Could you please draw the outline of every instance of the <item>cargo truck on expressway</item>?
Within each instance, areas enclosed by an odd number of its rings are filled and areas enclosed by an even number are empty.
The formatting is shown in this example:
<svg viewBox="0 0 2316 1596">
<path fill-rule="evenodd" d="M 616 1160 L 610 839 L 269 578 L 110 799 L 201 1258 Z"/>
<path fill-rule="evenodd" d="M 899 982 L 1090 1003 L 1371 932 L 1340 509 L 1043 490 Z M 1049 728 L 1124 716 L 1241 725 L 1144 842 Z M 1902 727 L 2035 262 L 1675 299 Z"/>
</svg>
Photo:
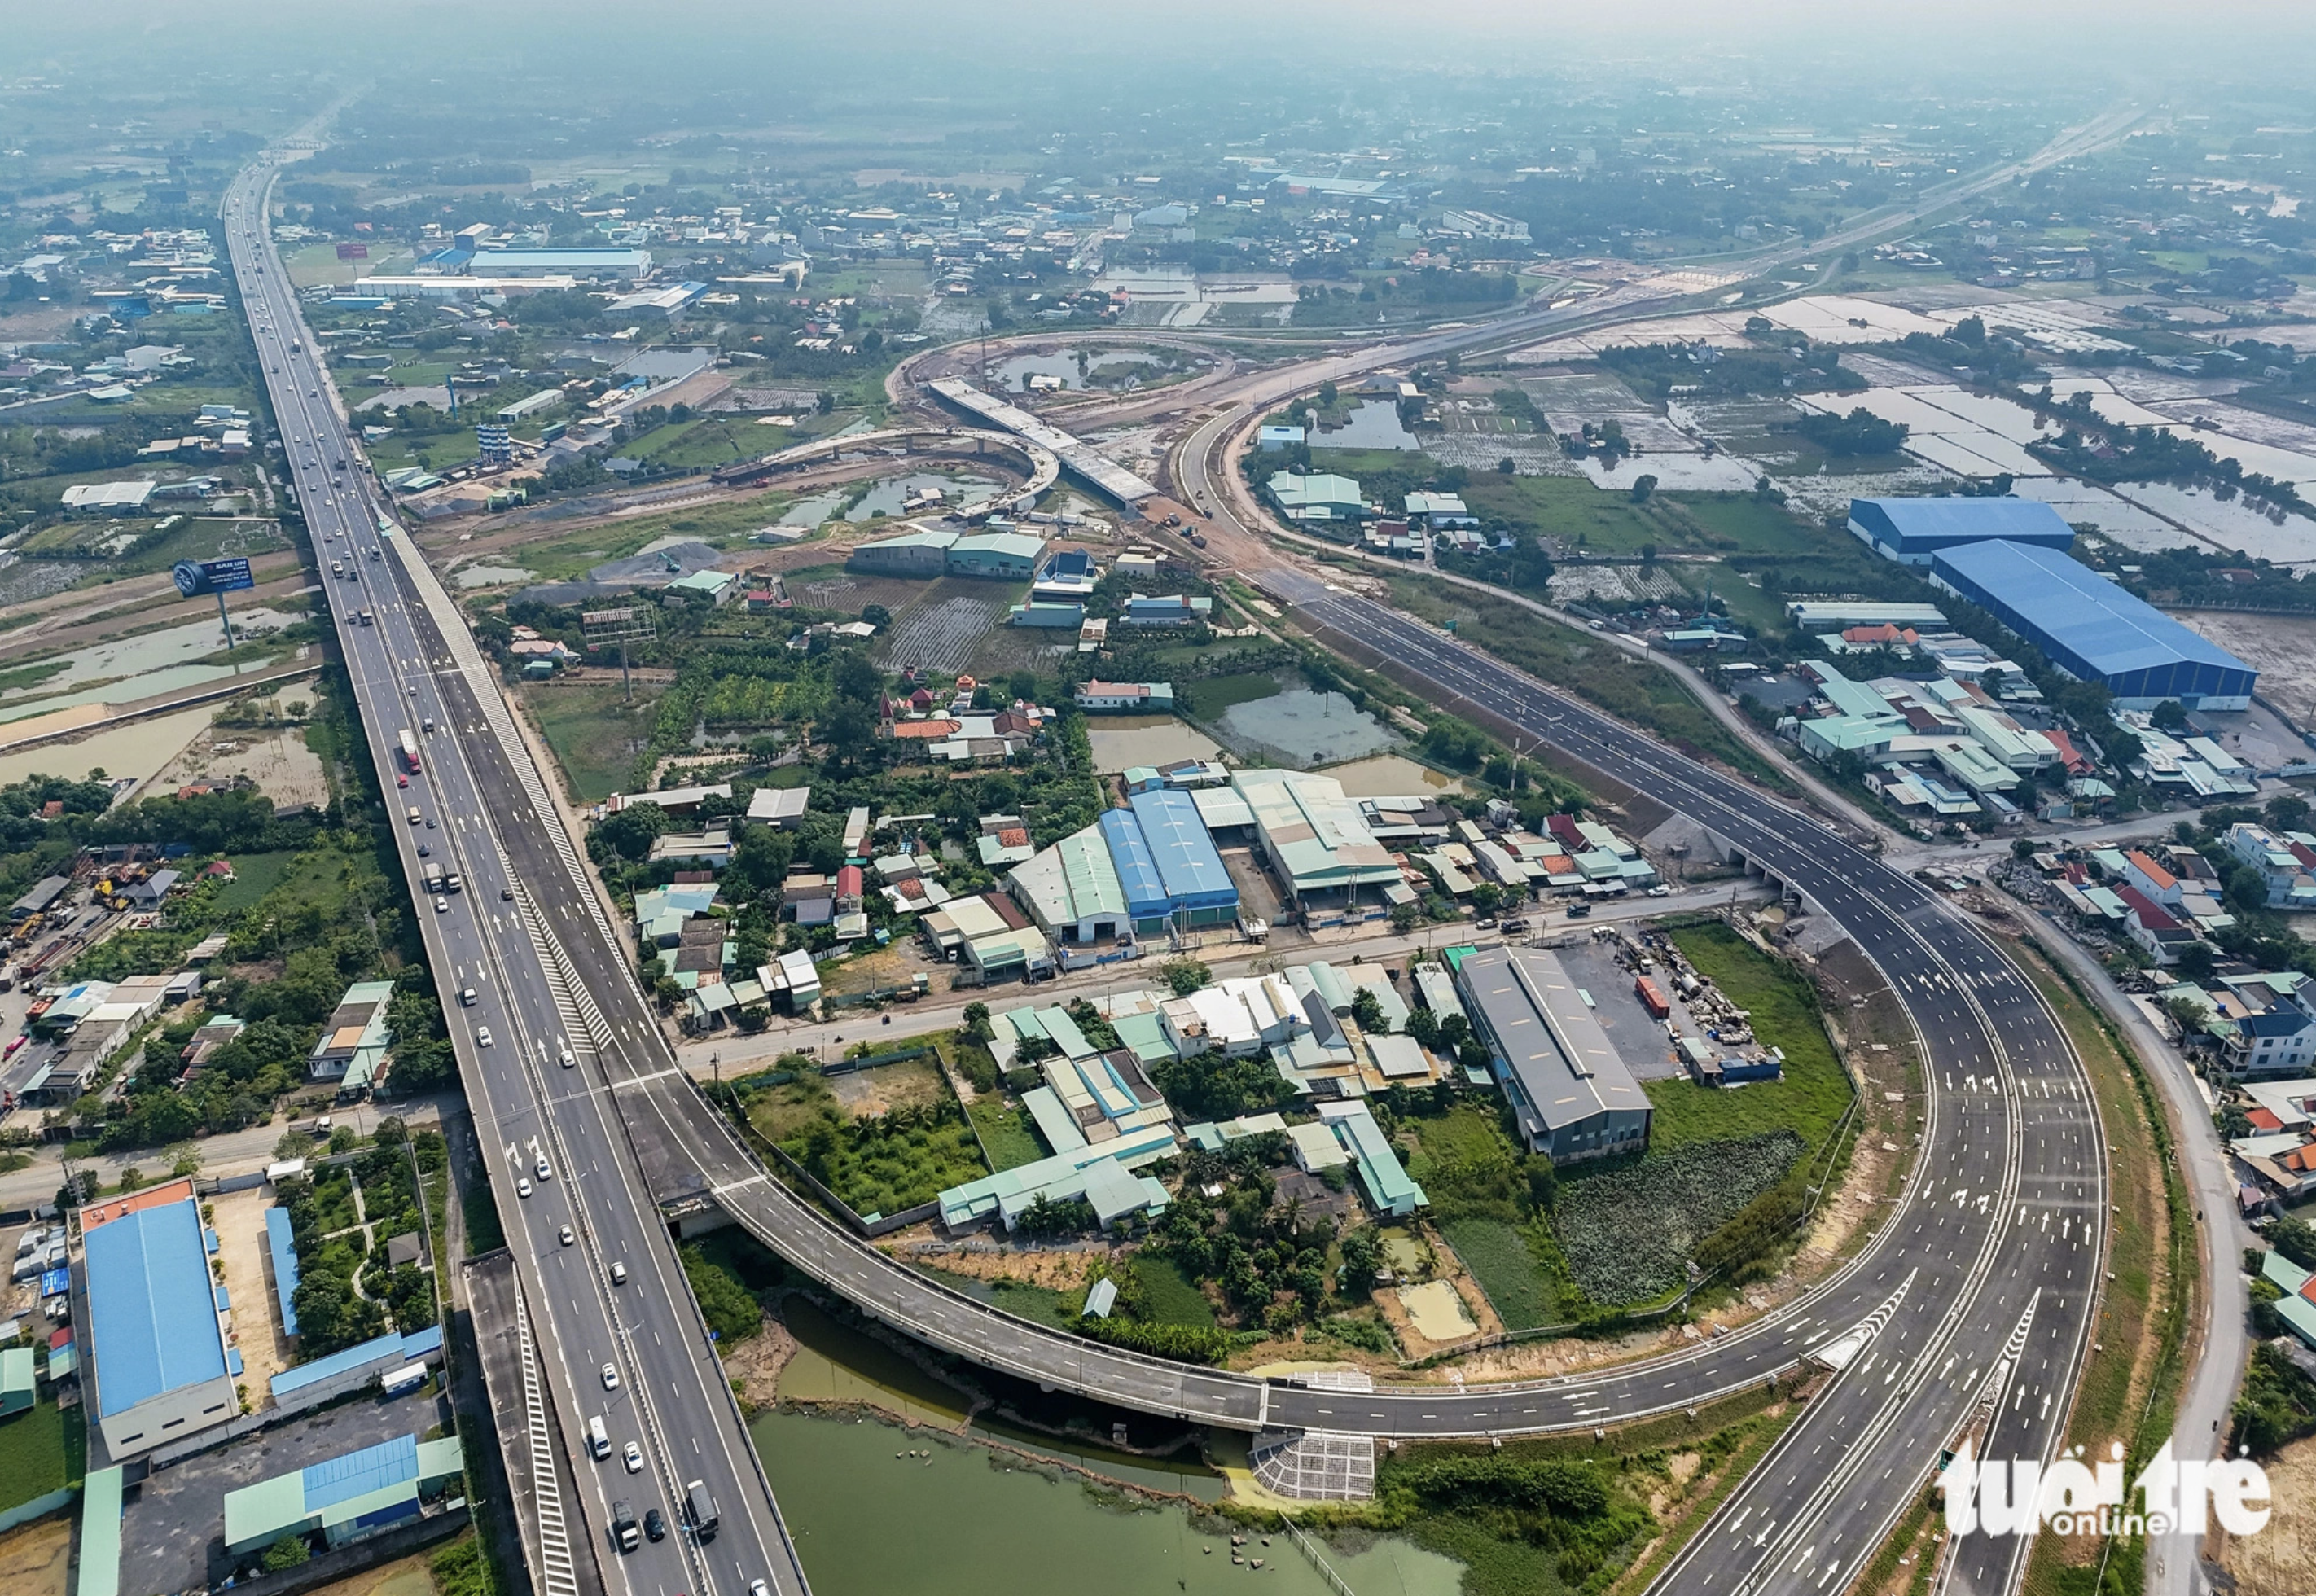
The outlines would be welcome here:
<svg viewBox="0 0 2316 1596">
<path fill-rule="evenodd" d="M 421 757 L 417 742 L 412 732 L 406 727 L 400 730 L 398 736 L 400 753 L 407 771 L 415 774 L 421 770 Z"/>
</svg>

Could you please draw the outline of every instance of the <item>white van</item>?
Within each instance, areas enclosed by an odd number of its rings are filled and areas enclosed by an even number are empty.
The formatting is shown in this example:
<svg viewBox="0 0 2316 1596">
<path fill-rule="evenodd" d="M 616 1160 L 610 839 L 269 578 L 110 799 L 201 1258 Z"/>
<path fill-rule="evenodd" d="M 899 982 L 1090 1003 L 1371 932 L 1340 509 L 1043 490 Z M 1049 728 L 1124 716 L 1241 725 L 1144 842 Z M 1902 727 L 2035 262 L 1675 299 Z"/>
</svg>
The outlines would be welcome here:
<svg viewBox="0 0 2316 1596">
<path fill-rule="evenodd" d="M 588 1442 L 591 1454 L 598 1461 L 609 1457 L 611 1449 L 603 1417 L 599 1414 L 590 1418 L 588 1428 Z"/>
</svg>

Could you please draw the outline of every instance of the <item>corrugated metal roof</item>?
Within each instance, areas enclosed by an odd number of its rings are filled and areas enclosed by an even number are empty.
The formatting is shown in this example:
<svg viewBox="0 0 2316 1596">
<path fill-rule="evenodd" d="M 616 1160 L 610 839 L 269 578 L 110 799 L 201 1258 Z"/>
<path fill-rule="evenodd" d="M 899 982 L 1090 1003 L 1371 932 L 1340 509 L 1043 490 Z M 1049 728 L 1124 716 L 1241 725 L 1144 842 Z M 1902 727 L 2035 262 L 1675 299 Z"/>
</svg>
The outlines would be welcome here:
<svg viewBox="0 0 2316 1596">
<path fill-rule="evenodd" d="M 92 1347 L 102 1417 L 111 1416 L 160 1394 L 227 1375 L 225 1353 L 213 1310 L 207 1311 L 207 1325 L 185 1323 L 185 1303 L 209 1304 L 211 1281 L 197 1207 L 190 1199 L 133 1213 L 85 1233 Z"/>
<path fill-rule="evenodd" d="M 1282 770 L 1240 771 L 1232 782 L 1247 802 L 1272 854 L 1283 864 L 1296 891 L 1398 880 L 1398 872 L 1387 851 L 1374 838 L 1357 806 L 1332 778 Z"/>
<path fill-rule="evenodd" d="M 1353 1105 L 1341 1112 L 1322 1111 L 1355 1155 L 1360 1175 L 1374 1205 L 1386 1212 L 1405 1212 L 1409 1207 L 1428 1205 L 1428 1199 L 1421 1187 L 1408 1174 L 1380 1127 L 1364 1105 Z"/>
<path fill-rule="evenodd" d="M 1163 916 L 1171 907 L 1154 853 L 1133 810 L 1106 810 L 1098 821 L 1129 913 L 1136 919 Z"/>
<path fill-rule="evenodd" d="M 2038 501 L 1999 496 L 1920 496 L 1852 500 L 1850 517 L 1877 534 L 1894 533 L 1902 550 L 1914 551 L 1942 544 L 1999 539 L 2049 539 L 2061 549 L 2072 543 L 2073 530 L 2052 505 Z"/>
<path fill-rule="evenodd" d="M 860 544 L 853 551 L 858 554 L 912 548 L 925 548 L 947 550 L 958 542 L 958 535 L 952 531 L 922 531 Z"/>
<path fill-rule="evenodd" d="M 1608 1110 L 1646 1110 L 1650 1102 L 1557 956 L 1543 950 L 1498 949 L 1463 960 L 1457 967 L 1469 1007 L 1546 1125 L 1556 1128 Z"/>
<path fill-rule="evenodd" d="M 123 1470 L 116 1466 L 88 1473 L 84 1483 L 79 1561 L 75 1596 L 118 1596 L 120 1556 Z"/>
<path fill-rule="evenodd" d="M 1237 903 L 1237 892 L 1189 793 L 1161 789 L 1136 794 L 1128 801 L 1152 849 L 1166 894 L 1180 906 L 1193 908 L 1221 907 Z"/>
<path fill-rule="evenodd" d="M 1056 846 L 1075 919 L 1126 913 L 1127 898 L 1109 851 L 1097 827 L 1091 826 L 1063 840 Z"/>
<path fill-rule="evenodd" d="M 953 557 L 984 554 L 1033 560 L 1041 553 L 1045 546 L 1043 539 L 1027 534 L 999 532 L 958 537 L 950 546 L 949 552 Z"/>
<path fill-rule="evenodd" d="M 285 1394 L 394 1356 L 404 1362 L 441 1351 L 441 1328 L 437 1325 L 403 1336 L 391 1333 L 272 1376 L 270 1387 L 278 1401 Z"/>
<path fill-rule="evenodd" d="M 1937 554 L 1933 569 L 1957 576 L 1985 593 L 1999 594 L 2011 609 L 2104 675 L 2154 669 L 2182 660 L 2252 674 L 2254 667 L 2062 552 L 2017 542 L 1995 541 L 1946 549 Z"/>
<path fill-rule="evenodd" d="M 301 1471 L 275 1476 L 226 1493 L 222 1502 L 223 1538 L 227 1549 L 268 1543 L 283 1534 L 301 1532 L 310 1525 Z"/>
<path fill-rule="evenodd" d="M 1194 789 L 1191 795 L 1201 819 L 1210 829 L 1251 826 L 1254 824 L 1253 811 L 1242 795 L 1227 787 L 1210 787 Z"/>
<path fill-rule="evenodd" d="M 414 1435 L 406 1435 L 306 1467 L 301 1472 L 305 1506 L 308 1511 L 322 1510 L 416 1477 L 417 1443 Z"/>
</svg>

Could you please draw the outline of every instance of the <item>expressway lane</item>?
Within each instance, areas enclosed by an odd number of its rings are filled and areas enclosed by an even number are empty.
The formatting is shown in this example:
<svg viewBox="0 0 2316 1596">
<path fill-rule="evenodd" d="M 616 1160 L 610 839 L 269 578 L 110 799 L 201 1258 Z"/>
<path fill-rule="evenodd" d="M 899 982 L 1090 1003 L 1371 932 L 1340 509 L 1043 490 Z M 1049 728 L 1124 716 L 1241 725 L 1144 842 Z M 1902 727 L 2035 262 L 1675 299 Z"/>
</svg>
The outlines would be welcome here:
<svg viewBox="0 0 2316 1596">
<path fill-rule="evenodd" d="M 1855 1574 L 1982 1400 L 1995 1404 L 1982 1455 L 2050 1458 L 2062 1432 L 2103 1271 L 2107 1201 L 2105 1154 L 2086 1078 L 2033 985 L 1989 941 L 1911 880 L 1746 785 L 1693 763 L 1636 732 L 1403 615 L 1295 573 L 1261 571 L 1252 577 L 1306 620 L 1703 822 L 1847 929 L 1911 1010 L 1922 1043 L 1925 1148 L 1902 1209 L 1853 1275 L 1849 1308 L 1886 1288 L 1888 1318 L 1665 1574 L 1663 1588 L 1709 1576 L 1715 1587 L 1756 1591 L 1833 1588 Z M 1963 1589 L 1998 1593 L 2015 1585 L 2026 1543 L 1979 1538 L 1964 1546 L 1952 1576 Z"/>
<path fill-rule="evenodd" d="M 502 828 L 539 822 L 488 796 L 467 750 L 484 726 L 445 671 L 447 656 L 422 602 L 410 591 L 403 551 L 357 471 L 346 427 L 265 234 L 262 202 L 272 170 L 259 166 L 238 180 L 225 207 L 229 248 L 260 352 L 289 468 L 317 556 L 343 568 L 323 584 L 382 784 L 397 810 L 415 808 L 419 819 L 395 828 L 480 1135 L 498 1154 L 492 1186 L 540 1344 L 541 1363 L 581 1495 L 569 1508 L 591 1544 L 566 1551 L 596 1561 L 611 1590 L 660 1596 L 743 1596 L 760 1579 L 785 1596 L 808 1589 L 657 1212 L 634 1174 L 604 1093 L 583 1085 L 599 1068 L 567 1017 L 568 1007 L 531 936 L 521 880 L 511 872 Z M 671 1532 L 623 1556 L 610 1543 L 612 1501 L 661 1510 Z M 703 1480 L 719 1509 L 720 1529 L 704 1541 L 681 1525 L 678 1505 L 686 1483 Z M 432 896 L 417 888 L 428 863 L 459 872 L 468 890 Z M 590 1460 L 585 1422 L 601 1415 L 611 1455 Z M 418 771 L 404 771 L 398 735 L 407 728 L 419 743 Z M 549 1592 L 575 1588 L 550 1554 L 541 1583 Z M 641 1449 L 640 1473 L 626 1469 L 619 1452 L 631 1440 Z M 625 1286 L 611 1284 L 614 1262 L 629 1272 Z"/>
<path fill-rule="evenodd" d="M 1989 1448 L 2043 1457 L 2064 1422 L 2098 1275 L 2105 1206 L 2095 1118 L 2074 1061 L 2032 991 L 1974 932 L 1824 829 L 1388 612 L 1340 600 L 1353 637 L 1392 638 L 1432 681 L 1641 784 L 1723 832 L 1853 931 L 1917 1019 L 1927 1060 L 1921 1165 L 1886 1229 L 1848 1266 L 1774 1318 L 1682 1352 L 1579 1380 L 1335 1393 L 1136 1358 L 1011 1318 L 885 1259 L 771 1179 L 676 1065 L 506 711 L 493 673 L 437 579 L 399 537 L 359 583 L 377 598 L 377 627 L 342 628 L 376 758 L 388 767 L 400 718 L 431 709 L 444 732 L 425 745 L 446 844 L 472 887 L 463 903 L 423 919 L 436 968 L 471 985 L 511 1046 L 481 1047 L 453 1012 L 462 1069 L 512 1168 L 535 1140 L 563 1174 L 525 1203 L 494 1181 L 526 1288 L 553 1316 L 558 1406 L 572 1431 L 601 1351 L 622 1368 L 659 1485 L 705 1470 L 726 1514 L 725 1535 L 704 1549 L 685 1538 L 605 1565 L 632 1590 L 744 1590 L 737 1513 L 780 1591 L 804 1583 L 667 1243 L 664 1214 L 713 1200 L 782 1255 L 876 1317 L 984 1365 L 1135 1408 L 1245 1430 L 1267 1425 L 1414 1437 L 1578 1430 L 1691 1404 L 1755 1383 L 1813 1352 L 1848 1345 L 1843 1369 L 1667 1577 L 1718 1590 L 1819 1590 L 1864 1560 L 1976 1400 L 2001 1401 Z M 262 237 L 261 172 L 228 214 L 236 259 L 269 372 L 302 504 L 323 542 L 359 546 L 379 522 L 329 387 Z M 1263 375 L 1239 396 L 1254 403 L 1383 363 L 1546 330 L 1603 313 L 1597 300 Z M 1955 1571 L 1972 1590 L 2003 1591 L 2016 1581 L 2012 1548 L 1988 1541 Z M 649 1258 L 653 1291 L 617 1298 L 599 1283 L 605 1259 Z M 583 1508 L 596 1529 L 617 1476 L 582 1467 Z M 1245 412 L 1226 410 L 1193 434 L 1210 440 Z M 549 1038 L 573 1045 L 573 1069 L 549 1063 Z M 1322 613 L 1338 600 L 1322 591 L 1291 597 Z M 573 1250 L 547 1240 L 563 1221 L 578 1232 Z M 1655 302 L 1635 292 L 1622 315 Z"/>
</svg>

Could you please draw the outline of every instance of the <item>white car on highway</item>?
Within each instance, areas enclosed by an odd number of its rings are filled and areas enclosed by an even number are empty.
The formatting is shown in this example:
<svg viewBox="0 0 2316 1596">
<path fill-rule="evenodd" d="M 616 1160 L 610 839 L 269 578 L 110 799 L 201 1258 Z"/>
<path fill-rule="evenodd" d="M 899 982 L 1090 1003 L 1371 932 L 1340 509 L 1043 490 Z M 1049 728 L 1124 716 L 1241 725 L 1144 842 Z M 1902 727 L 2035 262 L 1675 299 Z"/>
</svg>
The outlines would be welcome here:
<svg viewBox="0 0 2316 1596">
<path fill-rule="evenodd" d="M 528 1178 L 519 1177 L 517 1184 L 518 1194 L 520 1198 L 528 1199 L 532 1193 L 533 1188 Z"/>
<path fill-rule="evenodd" d="M 607 1361 L 601 1365 L 601 1377 L 605 1390 L 615 1390 L 619 1388 L 619 1372 L 614 1363 Z"/>
<path fill-rule="evenodd" d="M 550 1162 L 542 1155 L 537 1160 L 535 1166 L 536 1176 L 542 1182 L 551 1181 L 553 1177 L 553 1172 Z"/>
<path fill-rule="evenodd" d="M 644 1466 L 643 1457 L 638 1443 L 630 1440 L 624 1449 L 622 1458 L 627 1471 L 632 1474 L 641 1472 Z"/>
</svg>

